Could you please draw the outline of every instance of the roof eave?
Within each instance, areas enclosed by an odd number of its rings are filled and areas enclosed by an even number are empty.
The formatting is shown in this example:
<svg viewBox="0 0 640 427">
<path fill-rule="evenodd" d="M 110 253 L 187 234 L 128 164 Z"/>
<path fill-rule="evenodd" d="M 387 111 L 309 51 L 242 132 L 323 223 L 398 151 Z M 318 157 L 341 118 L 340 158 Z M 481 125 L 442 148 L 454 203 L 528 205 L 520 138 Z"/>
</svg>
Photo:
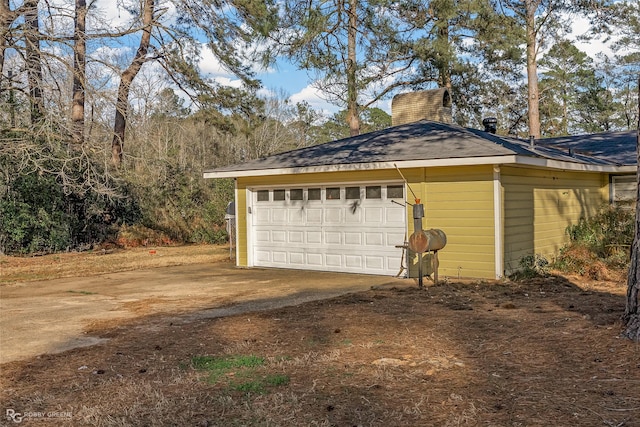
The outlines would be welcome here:
<svg viewBox="0 0 640 427">
<path fill-rule="evenodd" d="M 228 171 L 205 171 L 203 175 L 206 178 L 231 178 L 261 176 L 283 175 L 314 173 L 375 170 L 379 170 L 403 168 L 455 166 L 514 163 L 516 159 L 516 155 L 509 155 L 507 156 L 475 157 L 422 160 L 415 160 L 388 162 L 354 163 L 348 164 L 339 164 L 285 168 L 263 169 Z"/>
<path fill-rule="evenodd" d="M 410 168 L 433 167 L 510 164 L 561 170 L 612 173 L 629 173 L 637 171 L 635 166 L 599 165 L 569 162 L 519 155 L 507 155 L 503 156 L 474 157 L 401 161 L 323 165 L 315 166 L 283 168 L 224 171 L 204 171 L 203 178 L 230 178 L 317 173 L 374 170 L 380 170 L 400 168 L 405 169 Z"/>
</svg>

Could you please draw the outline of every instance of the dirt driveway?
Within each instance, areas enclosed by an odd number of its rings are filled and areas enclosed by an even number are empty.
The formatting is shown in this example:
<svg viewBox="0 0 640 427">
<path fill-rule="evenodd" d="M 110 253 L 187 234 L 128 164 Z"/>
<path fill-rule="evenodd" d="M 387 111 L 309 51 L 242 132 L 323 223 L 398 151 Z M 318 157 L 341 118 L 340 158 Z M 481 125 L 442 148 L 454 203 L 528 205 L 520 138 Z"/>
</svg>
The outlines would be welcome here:
<svg viewBox="0 0 640 427">
<path fill-rule="evenodd" d="M 168 267 L 113 273 L 90 277 L 70 278 L 9 284 L 0 287 L 0 363 L 25 359 L 44 353 L 57 353 L 73 348 L 100 343 L 102 339 L 90 334 L 101 325 L 112 324 L 137 317 L 155 313 L 178 314 L 193 313 L 186 318 L 218 317 L 230 314 L 281 307 L 367 289 L 373 286 L 407 282 L 389 277 L 270 269 L 239 269 L 226 262 Z"/>
</svg>

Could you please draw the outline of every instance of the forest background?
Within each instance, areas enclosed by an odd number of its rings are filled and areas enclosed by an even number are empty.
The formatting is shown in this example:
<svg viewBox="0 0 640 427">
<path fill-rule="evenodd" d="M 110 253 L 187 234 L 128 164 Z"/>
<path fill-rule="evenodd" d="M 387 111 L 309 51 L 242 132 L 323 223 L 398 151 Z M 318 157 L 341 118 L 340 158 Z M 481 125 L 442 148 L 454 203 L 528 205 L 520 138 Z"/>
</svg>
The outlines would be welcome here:
<svg viewBox="0 0 640 427">
<path fill-rule="evenodd" d="M 233 181 L 202 179 L 202 170 L 235 163 L 391 126 L 391 117 L 379 106 L 397 93 L 448 86 L 454 95 L 453 118 L 458 125 L 480 128 L 483 117 L 497 117 L 501 135 L 542 137 L 632 129 L 638 124 L 638 77 L 640 73 L 640 5 L 635 1 L 595 0 L 311 0 L 307 2 L 239 0 L 123 0 L 115 1 L 120 18 L 116 24 L 105 15 L 103 0 L 0 0 L 1 66 L 0 101 L 0 254 L 28 254 L 87 249 L 102 245 L 133 245 L 207 242 L 220 243 L 226 240 L 224 210 L 233 197 Z M 338 108 L 332 115 L 314 108 L 307 102 L 296 102 L 284 91 L 264 90 L 257 75 L 283 62 L 306 72 L 317 91 Z M 607 46 L 609 54 L 591 55 L 579 50 L 570 35 L 573 20 L 588 22 L 582 41 L 596 38 Z M 238 78 L 230 85 L 206 74 L 203 58 Z"/>
</svg>

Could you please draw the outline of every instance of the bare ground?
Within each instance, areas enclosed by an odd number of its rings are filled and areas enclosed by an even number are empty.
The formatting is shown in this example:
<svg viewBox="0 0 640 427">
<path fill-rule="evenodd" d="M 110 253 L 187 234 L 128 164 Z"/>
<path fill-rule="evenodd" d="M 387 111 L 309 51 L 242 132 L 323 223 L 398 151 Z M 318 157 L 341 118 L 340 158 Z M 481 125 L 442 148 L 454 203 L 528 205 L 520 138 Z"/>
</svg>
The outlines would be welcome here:
<svg viewBox="0 0 640 427">
<path fill-rule="evenodd" d="M 431 285 L 420 291 L 412 280 L 377 286 L 368 290 L 282 308 L 246 312 L 224 317 L 205 316 L 201 307 L 182 306 L 181 312 L 139 311 L 136 317 L 95 324 L 85 332 L 107 339 L 100 344 L 0 365 L 0 398 L 2 414 L 23 414 L 23 422 L 47 419 L 47 425 L 152 426 L 554 426 L 640 426 L 640 345 L 619 338 L 625 288 L 622 282 L 589 281 L 575 277 L 556 276 L 516 283 L 452 282 Z M 231 366 L 215 374 L 199 368 L 198 361 L 209 355 L 214 360 L 253 355 L 263 362 L 253 366 Z M 304 276 L 290 275 L 300 282 L 290 284 L 304 286 Z M 16 425 L 10 418 L 3 425 Z"/>
</svg>

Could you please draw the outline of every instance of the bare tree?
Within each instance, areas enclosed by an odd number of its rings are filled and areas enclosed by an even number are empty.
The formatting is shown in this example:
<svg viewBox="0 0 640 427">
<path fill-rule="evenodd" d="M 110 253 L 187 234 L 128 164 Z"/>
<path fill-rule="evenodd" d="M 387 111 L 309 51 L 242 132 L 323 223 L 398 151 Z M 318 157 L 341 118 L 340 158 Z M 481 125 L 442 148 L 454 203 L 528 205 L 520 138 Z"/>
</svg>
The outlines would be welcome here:
<svg viewBox="0 0 640 427">
<path fill-rule="evenodd" d="M 30 116 L 32 124 L 40 122 L 44 115 L 44 104 L 42 94 L 42 63 L 40 45 L 40 32 L 38 14 L 38 0 L 29 0 L 24 3 L 25 10 L 24 14 L 25 20 L 25 41 L 26 63 L 28 78 L 30 106 Z"/>
<path fill-rule="evenodd" d="M 4 76 L 4 68 L 5 50 L 10 46 L 10 39 L 11 25 L 19 14 L 15 11 L 11 11 L 9 0 L 0 0 L 0 36 L 2 39 L 2 43 L 0 46 L 0 76 Z"/>
<path fill-rule="evenodd" d="M 74 30 L 74 45 L 73 49 L 74 53 L 73 69 L 72 110 L 72 136 L 73 142 L 80 145 L 84 143 L 84 129 L 85 123 L 84 119 L 85 111 L 86 61 L 86 25 L 87 7 L 86 0 L 75 0 L 75 7 Z"/>
<path fill-rule="evenodd" d="M 126 118 L 129 104 L 128 100 L 131 84 L 139 72 L 144 63 L 148 61 L 147 54 L 149 49 L 154 20 L 155 3 L 154 0 L 145 0 L 142 13 L 142 34 L 137 51 L 132 61 L 122 74 L 117 94 L 116 107 L 114 124 L 112 146 L 112 162 L 118 168 L 122 163 L 124 140 L 125 142 Z"/>
</svg>

